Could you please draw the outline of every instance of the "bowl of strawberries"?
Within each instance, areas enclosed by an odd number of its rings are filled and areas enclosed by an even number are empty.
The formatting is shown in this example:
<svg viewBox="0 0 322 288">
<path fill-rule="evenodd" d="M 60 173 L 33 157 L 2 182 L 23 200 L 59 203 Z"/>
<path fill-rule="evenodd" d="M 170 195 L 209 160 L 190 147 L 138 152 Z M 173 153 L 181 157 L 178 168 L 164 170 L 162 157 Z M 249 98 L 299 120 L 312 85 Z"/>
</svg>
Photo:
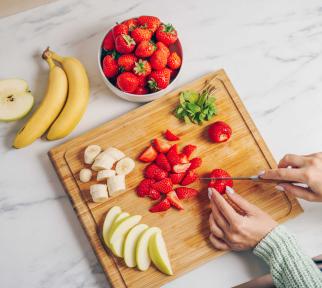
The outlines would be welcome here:
<svg viewBox="0 0 322 288">
<path fill-rule="evenodd" d="M 138 102 L 148 102 L 159 98 L 171 90 L 174 82 L 178 77 L 182 64 L 183 57 L 182 48 L 177 32 L 173 25 L 162 23 L 158 17 L 152 16 L 138 16 L 140 17 L 128 19 L 112 27 L 104 37 L 99 48 L 99 69 L 104 81 L 111 90 L 118 96 L 129 101 Z"/>
</svg>

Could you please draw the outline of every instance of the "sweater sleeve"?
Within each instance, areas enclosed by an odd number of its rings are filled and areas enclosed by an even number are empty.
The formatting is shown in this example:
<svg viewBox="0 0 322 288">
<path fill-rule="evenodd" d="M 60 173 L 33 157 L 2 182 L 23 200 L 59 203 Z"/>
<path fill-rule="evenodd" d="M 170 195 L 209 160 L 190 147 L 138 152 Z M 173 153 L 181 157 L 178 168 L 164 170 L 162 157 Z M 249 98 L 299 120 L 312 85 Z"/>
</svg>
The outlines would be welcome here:
<svg viewBox="0 0 322 288">
<path fill-rule="evenodd" d="M 299 246 L 293 235 L 289 234 L 283 226 L 278 226 L 270 232 L 254 249 L 254 254 L 261 258 L 269 265 L 274 283 L 277 288 L 285 287 L 290 288 L 294 288 L 302 287 L 311 288 L 322 287 L 322 274 L 313 261 L 306 255 L 304 253 Z"/>
</svg>

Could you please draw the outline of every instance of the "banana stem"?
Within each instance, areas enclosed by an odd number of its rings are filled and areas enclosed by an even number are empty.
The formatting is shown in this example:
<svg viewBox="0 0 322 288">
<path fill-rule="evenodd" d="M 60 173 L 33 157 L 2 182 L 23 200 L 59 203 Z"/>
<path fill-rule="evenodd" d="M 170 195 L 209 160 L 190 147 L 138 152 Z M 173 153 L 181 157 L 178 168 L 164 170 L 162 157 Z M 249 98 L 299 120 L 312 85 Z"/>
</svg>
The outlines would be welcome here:
<svg viewBox="0 0 322 288">
<path fill-rule="evenodd" d="M 44 51 L 42 55 L 42 58 L 46 60 L 49 58 L 53 58 L 52 59 L 57 61 L 61 63 L 62 63 L 64 59 L 65 58 L 61 56 L 50 50 L 48 46 Z"/>
<path fill-rule="evenodd" d="M 45 59 L 49 66 L 50 70 L 54 68 L 56 66 L 52 58 L 50 57 L 48 57 Z"/>
</svg>

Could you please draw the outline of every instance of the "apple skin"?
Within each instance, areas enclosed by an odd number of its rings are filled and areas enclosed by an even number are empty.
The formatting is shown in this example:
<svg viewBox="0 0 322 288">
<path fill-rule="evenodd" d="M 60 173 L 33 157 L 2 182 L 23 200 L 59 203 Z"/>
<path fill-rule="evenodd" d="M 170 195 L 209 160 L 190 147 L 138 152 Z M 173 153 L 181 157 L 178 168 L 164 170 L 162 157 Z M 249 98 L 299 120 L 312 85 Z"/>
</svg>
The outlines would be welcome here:
<svg viewBox="0 0 322 288">
<path fill-rule="evenodd" d="M 119 206 L 115 206 L 111 208 L 106 215 L 104 222 L 102 231 L 102 235 L 104 240 L 105 245 L 108 246 L 108 239 L 109 233 L 112 227 L 114 222 L 121 213 L 122 211 L 120 207 Z"/>
<path fill-rule="evenodd" d="M 111 225 L 110 230 L 109 228 L 109 233 L 108 233 L 106 245 L 109 247 L 110 247 L 110 236 L 112 233 L 112 232 L 117 224 L 124 219 L 130 216 L 130 214 L 126 212 L 123 212 L 119 213 Z"/>
<path fill-rule="evenodd" d="M 162 272 L 168 275 L 173 275 L 173 271 L 170 262 L 167 250 L 164 239 L 163 239 L 161 231 L 152 235 L 149 242 L 149 253 L 152 261 L 155 266 Z"/>
</svg>

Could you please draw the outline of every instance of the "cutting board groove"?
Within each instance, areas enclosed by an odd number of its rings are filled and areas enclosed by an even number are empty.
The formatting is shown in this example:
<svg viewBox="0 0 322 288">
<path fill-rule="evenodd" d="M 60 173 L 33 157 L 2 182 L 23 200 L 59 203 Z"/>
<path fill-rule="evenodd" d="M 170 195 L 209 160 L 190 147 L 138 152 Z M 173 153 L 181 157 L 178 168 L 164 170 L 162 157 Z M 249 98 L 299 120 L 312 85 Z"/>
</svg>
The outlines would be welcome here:
<svg viewBox="0 0 322 288">
<path fill-rule="evenodd" d="M 213 168 L 224 168 L 234 175 L 252 175 L 261 170 L 276 167 L 275 161 L 224 71 L 219 71 L 208 74 L 160 99 L 145 105 L 63 144 L 49 151 L 49 155 L 71 201 L 72 205 L 109 280 L 114 287 L 145 287 L 158 287 L 224 253 L 213 249 L 208 240 L 209 231 L 208 218 L 210 211 L 206 188 L 207 184 L 199 182 L 191 185 L 201 191 L 198 197 L 184 202 L 185 211 L 181 212 L 172 209 L 162 214 L 153 214 L 148 211 L 152 201 L 135 196 L 135 188 L 141 179 L 145 164 L 137 162 L 135 171 L 127 177 L 127 191 L 99 204 L 91 202 L 89 187 L 95 180 L 88 183 L 81 183 L 78 179 L 79 172 L 84 166 L 82 159 L 84 149 L 90 144 L 98 144 L 105 148 L 112 146 L 119 148 L 135 160 L 152 138 L 160 137 L 163 131 L 169 128 L 181 136 L 180 146 L 190 143 L 198 146 L 198 154 L 204 159 L 203 165 L 198 171 L 200 175 L 207 175 Z M 166 277 L 152 266 L 146 273 L 127 268 L 122 259 L 117 259 L 106 250 L 100 239 L 100 233 L 105 214 L 113 205 L 119 205 L 124 211 L 144 216 L 141 222 L 153 226 L 159 226 L 164 234 L 175 275 Z M 244 197 L 267 212 L 277 221 L 282 222 L 301 213 L 302 209 L 296 199 L 289 194 L 276 192 L 272 185 L 247 182 L 235 182 L 235 190 Z M 202 125 L 184 124 L 173 116 L 173 111 L 178 102 L 178 94 L 184 90 L 193 90 L 200 91 L 208 84 L 214 86 L 219 115 L 209 122 Z M 206 126 L 217 120 L 222 120 L 230 124 L 233 130 L 233 137 L 226 143 L 216 144 L 210 143 L 206 136 Z"/>
</svg>

